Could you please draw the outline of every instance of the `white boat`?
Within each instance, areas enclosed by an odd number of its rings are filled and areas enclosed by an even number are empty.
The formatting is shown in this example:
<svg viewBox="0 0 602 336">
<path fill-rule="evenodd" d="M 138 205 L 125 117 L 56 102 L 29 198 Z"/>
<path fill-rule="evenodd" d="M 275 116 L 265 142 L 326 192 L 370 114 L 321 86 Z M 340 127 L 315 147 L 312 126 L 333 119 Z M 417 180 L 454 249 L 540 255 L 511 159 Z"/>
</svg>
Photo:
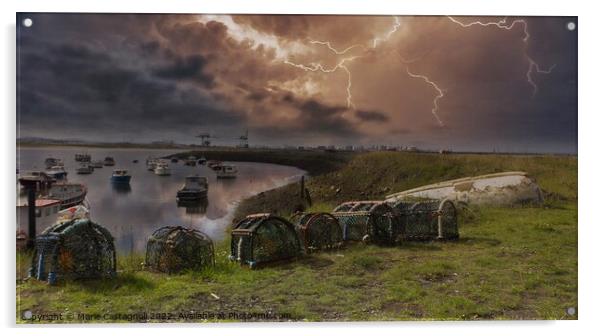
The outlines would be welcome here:
<svg viewBox="0 0 602 336">
<path fill-rule="evenodd" d="M 115 161 L 113 157 L 107 156 L 104 160 L 104 162 L 103 162 L 105 166 L 113 166 L 115 165 Z"/>
<path fill-rule="evenodd" d="M 48 158 L 46 158 L 44 164 L 45 162 L 46 169 L 49 169 L 56 166 L 63 166 L 64 168 L 64 164 L 61 159 L 58 159 L 50 157 Z"/>
<path fill-rule="evenodd" d="M 154 170 L 154 173 L 159 176 L 166 176 L 171 175 L 171 171 L 169 165 L 166 161 L 161 161 L 157 163 Z"/>
<path fill-rule="evenodd" d="M 94 171 L 94 167 L 87 163 L 83 163 L 79 166 L 81 167 L 76 168 L 76 173 L 79 174 L 90 174 Z"/>
<path fill-rule="evenodd" d="M 46 170 L 46 174 L 51 177 L 58 180 L 66 178 L 68 173 L 67 172 L 64 168 L 64 166 L 54 166 L 52 167 L 51 167 Z"/>
<path fill-rule="evenodd" d="M 84 154 L 78 153 L 76 154 L 75 155 L 75 161 L 82 162 L 90 162 L 91 160 L 91 156 L 88 154 Z"/>
<path fill-rule="evenodd" d="M 21 184 L 28 183 L 35 184 L 38 186 L 49 185 L 56 181 L 50 176 L 46 172 L 40 171 L 29 171 L 22 174 L 20 174 L 18 179 Z"/>
<path fill-rule="evenodd" d="M 237 167 L 235 165 L 227 164 L 223 164 L 216 166 L 213 168 L 216 173 L 217 178 L 236 178 L 236 177 L 238 173 Z"/>
<path fill-rule="evenodd" d="M 60 209 L 61 202 L 59 200 L 49 199 L 36 199 L 35 206 L 36 235 L 41 233 L 50 226 L 56 223 Z M 29 207 L 26 200 L 23 200 L 17 204 L 17 230 L 16 234 L 17 244 L 17 248 L 20 249 L 24 248 L 28 239 L 29 219 Z"/>
<path fill-rule="evenodd" d="M 156 167 L 158 160 L 154 158 L 150 157 L 146 159 L 146 161 L 147 169 L 150 171 L 154 171 Z"/>
<path fill-rule="evenodd" d="M 93 161 L 89 164 L 94 168 L 103 168 L 104 164 L 104 162 L 100 160 L 96 160 L 94 161 Z"/>
<path fill-rule="evenodd" d="M 386 201 L 391 203 L 408 198 L 448 199 L 453 202 L 463 202 L 468 204 L 491 205 L 509 205 L 525 203 L 541 203 L 543 200 L 542 192 L 537 183 L 524 172 L 503 172 L 497 173 L 463 178 L 441 182 L 416 188 L 393 194 L 387 196 Z"/>
<path fill-rule="evenodd" d="M 36 219 L 36 235 L 40 234 L 49 227 L 57 223 L 61 223 L 75 219 L 89 219 L 89 209 L 82 205 L 77 205 L 61 210 L 60 204 L 60 200 L 44 199 L 37 199 L 35 203 L 36 205 L 35 213 Z M 28 238 L 29 212 L 27 203 L 17 204 L 17 216 L 18 220 L 17 235 L 17 248 L 22 250 L 25 246 Z"/>
<path fill-rule="evenodd" d="M 208 181 L 206 177 L 196 175 L 186 176 L 184 184 L 181 188 L 177 193 L 176 198 L 177 202 L 181 203 L 190 202 L 197 202 L 207 197 L 208 187 Z"/>
</svg>

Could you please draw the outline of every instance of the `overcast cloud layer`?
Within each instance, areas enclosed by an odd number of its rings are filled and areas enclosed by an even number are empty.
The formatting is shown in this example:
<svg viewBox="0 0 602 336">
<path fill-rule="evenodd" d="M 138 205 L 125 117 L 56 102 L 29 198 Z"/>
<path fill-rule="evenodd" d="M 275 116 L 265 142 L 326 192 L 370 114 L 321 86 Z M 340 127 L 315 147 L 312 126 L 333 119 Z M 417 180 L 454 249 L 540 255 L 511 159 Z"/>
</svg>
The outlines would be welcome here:
<svg viewBox="0 0 602 336">
<path fill-rule="evenodd" d="M 248 129 L 252 145 L 356 145 L 363 144 L 414 145 L 430 149 L 576 152 L 577 120 L 577 33 L 565 27 L 576 18 L 508 18 L 505 26 L 468 24 L 472 22 L 497 22 L 504 18 L 453 17 L 315 16 L 264 15 L 241 16 L 94 14 L 19 14 L 17 23 L 27 16 L 34 20 L 31 28 L 17 28 L 19 137 L 75 138 L 108 141 L 137 141 L 171 140 L 192 144 L 196 133 L 208 132 L 216 136 L 215 143 L 231 144 Z M 508 24 L 517 19 L 528 23 L 528 36 L 522 21 L 509 28 Z"/>
</svg>

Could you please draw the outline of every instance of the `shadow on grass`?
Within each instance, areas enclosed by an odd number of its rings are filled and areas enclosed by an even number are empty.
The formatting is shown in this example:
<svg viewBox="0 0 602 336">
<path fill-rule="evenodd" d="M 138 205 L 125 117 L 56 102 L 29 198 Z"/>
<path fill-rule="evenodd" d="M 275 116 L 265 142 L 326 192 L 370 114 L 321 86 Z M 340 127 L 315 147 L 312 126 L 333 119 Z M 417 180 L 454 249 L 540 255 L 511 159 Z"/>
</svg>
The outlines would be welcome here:
<svg viewBox="0 0 602 336">
<path fill-rule="evenodd" d="M 443 249 L 439 245 L 440 242 L 432 241 L 408 241 L 406 242 L 402 242 L 398 247 L 404 250 L 415 251 L 439 251 Z"/>
<path fill-rule="evenodd" d="M 151 289 L 152 289 L 156 286 L 152 282 L 135 274 L 129 273 L 118 274 L 115 278 L 103 279 L 69 280 L 58 285 L 64 285 L 70 287 L 75 287 L 82 290 L 96 293 L 109 292 L 113 292 L 117 290 L 124 290 L 130 293 L 135 293 Z"/>
<path fill-rule="evenodd" d="M 471 245 L 469 246 L 478 245 L 496 246 L 500 244 L 501 244 L 501 240 L 491 238 L 473 237 L 462 237 L 455 241 L 459 244 L 464 245 Z"/>
</svg>

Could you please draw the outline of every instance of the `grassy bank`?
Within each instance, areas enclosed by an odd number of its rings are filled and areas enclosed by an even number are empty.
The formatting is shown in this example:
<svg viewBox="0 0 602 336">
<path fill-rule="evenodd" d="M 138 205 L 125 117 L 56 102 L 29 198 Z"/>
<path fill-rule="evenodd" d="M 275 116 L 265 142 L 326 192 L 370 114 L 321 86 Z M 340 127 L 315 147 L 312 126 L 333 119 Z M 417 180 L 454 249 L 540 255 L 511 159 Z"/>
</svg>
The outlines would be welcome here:
<svg viewBox="0 0 602 336">
<path fill-rule="evenodd" d="M 340 201 L 365 198 L 376 199 L 390 193 L 445 179 L 506 170 L 525 170 L 536 178 L 546 193 L 547 202 L 541 207 L 495 208 L 475 208 L 463 214 L 460 223 L 460 240 L 452 242 L 407 243 L 393 248 L 351 244 L 339 250 L 311 255 L 293 262 L 252 271 L 227 261 L 228 242 L 217 243 L 216 268 L 176 275 L 163 275 L 142 270 L 142 256 L 119 256 L 119 274 L 117 279 L 62 283 L 51 287 L 35 280 L 17 281 L 18 320 L 25 309 L 36 313 L 62 313 L 78 322 L 77 313 L 86 313 L 95 322 L 139 320 L 162 321 L 149 315 L 124 315 L 143 312 L 170 313 L 174 321 L 216 321 L 245 320 L 243 313 L 247 313 L 250 320 L 306 320 L 310 321 L 448 319 L 575 319 L 566 313 L 569 307 L 577 307 L 577 161 L 576 157 L 411 154 L 397 153 L 370 153 L 347 158 L 337 169 L 311 178 L 307 184 L 315 209 L 329 209 Z M 287 216 L 298 186 L 288 186 L 263 193 L 242 203 L 239 213 L 273 210 Z M 225 313 L 217 318 L 199 313 Z"/>
</svg>

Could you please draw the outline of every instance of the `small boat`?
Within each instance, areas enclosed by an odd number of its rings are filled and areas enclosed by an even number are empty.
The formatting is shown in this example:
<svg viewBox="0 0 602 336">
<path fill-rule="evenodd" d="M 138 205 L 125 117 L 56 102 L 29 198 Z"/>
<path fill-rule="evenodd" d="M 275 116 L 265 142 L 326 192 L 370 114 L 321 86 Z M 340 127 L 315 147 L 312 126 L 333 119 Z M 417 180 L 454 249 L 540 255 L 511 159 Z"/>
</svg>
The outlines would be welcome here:
<svg viewBox="0 0 602 336">
<path fill-rule="evenodd" d="M 150 171 L 154 171 L 155 168 L 158 161 L 157 159 L 150 157 L 146 159 L 147 170 L 148 169 Z"/>
<path fill-rule="evenodd" d="M 508 206 L 518 204 L 530 203 L 541 204 L 543 201 L 543 194 L 538 184 L 526 172 L 516 171 L 509 171 L 477 176 L 468 177 L 445 181 L 415 188 L 386 196 L 386 202 L 393 203 L 406 199 L 426 199 L 449 200 L 453 202 L 463 202 L 469 204 L 503 206 Z"/>
<path fill-rule="evenodd" d="M 48 158 L 46 158 L 44 164 L 45 162 L 46 169 L 49 169 L 56 166 L 64 166 L 64 164 L 62 161 L 62 160 L 50 157 Z"/>
<path fill-rule="evenodd" d="M 140 162 L 136 159 L 135 159 L 131 162 L 136 163 Z"/>
<path fill-rule="evenodd" d="M 51 200 L 60 200 L 60 210 L 68 208 L 81 204 L 84 200 L 87 193 L 87 189 L 84 184 L 76 183 L 58 183 L 51 186 L 48 192 L 44 195 L 40 197 L 40 199 Z"/>
<path fill-rule="evenodd" d="M 111 157 L 107 156 L 104 160 L 104 165 L 107 166 L 113 166 L 115 165 L 115 161 L 113 157 Z"/>
<path fill-rule="evenodd" d="M 53 166 L 46 170 L 46 174 L 51 177 L 58 180 L 67 178 L 67 171 L 65 171 L 64 166 Z"/>
<path fill-rule="evenodd" d="M 91 165 L 87 163 L 83 163 L 79 166 L 81 167 L 76 168 L 76 173 L 79 174 L 90 174 L 94 171 L 94 167 Z"/>
<path fill-rule="evenodd" d="M 186 176 L 184 184 L 180 190 L 178 190 L 176 197 L 177 202 L 192 202 L 199 201 L 207 197 L 208 185 L 208 181 L 206 177 L 196 175 Z"/>
<path fill-rule="evenodd" d="M 185 165 L 194 166 L 196 166 L 197 160 L 195 156 L 189 156 L 185 161 Z"/>
<path fill-rule="evenodd" d="M 102 168 L 104 165 L 103 161 L 99 160 L 95 160 L 97 161 L 93 161 L 89 164 L 94 168 Z"/>
<path fill-rule="evenodd" d="M 169 164 L 165 161 L 161 161 L 157 163 L 155 169 L 154 168 L 154 173 L 159 176 L 167 176 L 171 175 L 171 171 L 169 167 Z"/>
<path fill-rule="evenodd" d="M 217 179 L 222 178 L 236 178 L 238 171 L 236 166 L 228 164 L 221 164 L 223 165 L 216 166 L 213 168 L 216 172 Z"/>
<path fill-rule="evenodd" d="M 115 169 L 111 177 L 111 182 L 114 183 L 118 183 L 129 184 L 130 180 L 131 180 L 131 176 L 126 169 Z"/>
<path fill-rule="evenodd" d="M 201 157 L 198 161 L 198 164 L 203 165 L 207 162 L 207 159 L 205 157 Z"/>
<path fill-rule="evenodd" d="M 24 173 L 19 176 L 18 181 L 23 185 L 36 185 L 38 190 L 40 186 L 49 186 L 57 180 L 50 176 L 46 172 L 40 171 L 30 171 Z"/>
<path fill-rule="evenodd" d="M 175 157 L 171 159 L 172 164 L 173 163 L 177 163 L 178 162 L 178 158 Z"/>
<path fill-rule="evenodd" d="M 76 155 L 75 153 L 75 161 L 80 162 L 90 162 L 91 160 L 91 156 L 88 154 L 77 153 Z"/>
<path fill-rule="evenodd" d="M 210 168 L 215 170 L 214 168 L 221 165 L 222 163 L 221 161 L 215 160 L 211 160 L 207 161 L 207 166 Z"/>
<path fill-rule="evenodd" d="M 42 233 L 47 228 L 56 223 L 60 212 L 60 200 L 44 199 L 35 199 L 36 235 Z M 18 250 L 25 249 L 28 238 L 29 212 L 29 207 L 26 200 L 23 200 L 17 204 L 17 231 L 16 233 L 17 245 Z"/>
</svg>

